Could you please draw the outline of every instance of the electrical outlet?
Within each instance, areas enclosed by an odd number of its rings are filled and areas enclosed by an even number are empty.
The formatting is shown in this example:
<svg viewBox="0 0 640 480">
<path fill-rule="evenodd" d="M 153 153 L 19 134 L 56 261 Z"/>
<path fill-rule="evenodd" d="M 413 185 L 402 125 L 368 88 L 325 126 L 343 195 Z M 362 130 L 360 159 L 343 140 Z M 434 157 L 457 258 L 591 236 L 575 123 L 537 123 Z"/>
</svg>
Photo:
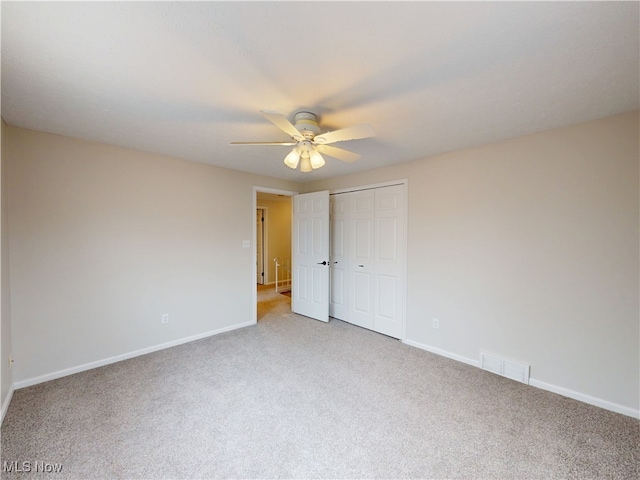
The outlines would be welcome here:
<svg viewBox="0 0 640 480">
<path fill-rule="evenodd" d="M 167 313 L 168 314 L 163 314 L 161 317 L 161 324 L 168 324 L 169 322 L 169 314 Z"/>
<path fill-rule="evenodd" d="M 12 355 L 13 354 L 9 354 L 8 360 L 9 362 L 9 369 L 12 369 L 12 366 L 14 361 Z"/>
<path fill-rule="evenodd" d="M 433 318 L 433 323 L 432 325 L 434 329 L 439 329 L 439 319 Z"/>
</svg>

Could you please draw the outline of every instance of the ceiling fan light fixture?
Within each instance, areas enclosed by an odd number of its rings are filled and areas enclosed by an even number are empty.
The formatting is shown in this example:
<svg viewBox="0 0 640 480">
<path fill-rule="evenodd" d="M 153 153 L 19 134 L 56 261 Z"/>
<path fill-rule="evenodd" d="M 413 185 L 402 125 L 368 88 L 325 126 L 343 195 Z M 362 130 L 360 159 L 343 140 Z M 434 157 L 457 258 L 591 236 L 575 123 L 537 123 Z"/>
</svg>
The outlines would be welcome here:
<svg viewBox="0 0 640 480">
<path fill-rule="evenodd" d="M 325 161 L 322 156 L 318 151 L 314 149 L 310 153 L 310 162 L 313 169 L 317 169 L 321 167 L 325 164 Z"/>
<path fill-rule="evenodd" d="M 297 147 L 296 147 L 285 157 L 284 162 L 287 166 L 293 169 L 297 168 L 300 157 Z"/>
<path fill-rule="evenodd" d="M 309 156 L 302 156 L 301 158 L 300 167 L 300 171 L 303 172 L 309 172 L 313 170 Z"/>
<path fill-rule="evenodd" d="M 370 125 L 363 124 L 322 133 L 318 124 L 318 118 L 314 113 L 306 111 L 297 112 L 294 116 L 294 124 L 284 115 L 275 111 L 261 110 L 260 113 L 268 120 L 282 131 L 290 136 L 293 141 L 281 142 L 230 142 L 235 145 L 263 145 L 294 146 L 296 147 L 284 157 L 284 162 L 289 168 L 296 169 L 299 164 L 301 172 L 308 172 L 325 166 L 325 161 L 321 153 L 337 159 L 347 163 L 351 163 L 358 159 L 361 155 L 333 146 L 328 145 L 338 142 L 368 138 L 375 136 L 375 132 Z"/>
</svg>

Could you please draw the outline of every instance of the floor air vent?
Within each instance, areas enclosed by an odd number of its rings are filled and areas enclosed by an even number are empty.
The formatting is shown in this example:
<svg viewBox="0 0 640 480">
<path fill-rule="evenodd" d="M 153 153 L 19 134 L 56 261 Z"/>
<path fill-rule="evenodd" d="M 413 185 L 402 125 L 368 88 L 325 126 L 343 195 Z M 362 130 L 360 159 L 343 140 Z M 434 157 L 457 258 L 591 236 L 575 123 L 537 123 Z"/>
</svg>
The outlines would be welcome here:
<svg viewBox="0 0 640 480">
<path fill-rule="evenodd" d="M 529 372 L 530 366 L 522 363 L 517 362 L 494 355 L 481 352 L 480 355 L 480 360 L 481 368 L 496 374 L 518 381 L 522 383 L 529 384 Z"/>
</svg>

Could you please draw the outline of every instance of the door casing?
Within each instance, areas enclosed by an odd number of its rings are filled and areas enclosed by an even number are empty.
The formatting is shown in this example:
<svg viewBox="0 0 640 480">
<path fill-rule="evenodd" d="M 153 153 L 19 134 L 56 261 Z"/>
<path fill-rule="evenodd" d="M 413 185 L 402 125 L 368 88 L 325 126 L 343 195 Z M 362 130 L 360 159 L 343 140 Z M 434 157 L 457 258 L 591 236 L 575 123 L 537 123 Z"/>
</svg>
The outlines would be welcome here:
<svg viewBox="0 0 640 480">
<path fill-rule="evenodd" d="M 266 254 L 268 253 L 267 242 L 267 228 L 266 219 L 267 211 L 266 207 L 262 207 L 258 206 L 256 210 L 256 237 L 255 241 L 256 251 L 256 268 L 257 266 L 256 277 L 257 284 L 264 285 L 268 283 L 268 270 L 266 267 Z"/>
</svg>

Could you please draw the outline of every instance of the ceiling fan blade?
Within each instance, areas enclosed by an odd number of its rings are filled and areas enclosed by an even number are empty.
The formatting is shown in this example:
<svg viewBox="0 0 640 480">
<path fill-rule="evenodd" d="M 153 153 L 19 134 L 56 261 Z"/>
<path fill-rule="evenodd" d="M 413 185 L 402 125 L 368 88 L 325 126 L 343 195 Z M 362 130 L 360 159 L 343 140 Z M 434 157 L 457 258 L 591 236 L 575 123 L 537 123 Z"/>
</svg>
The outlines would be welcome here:
<svg viewBox="0 0 640 480">
<path fill-rule="evenodd" d="M 360 155 L 340 148 L 327 145 L 318 145 L 316 148 L 320 153 L 325 154 L 338 159 L 342 161 L 348 163 L 352 163 L 362 156 Z"/>
<path fill-rule="evenodd" d="M 279 128 L 290 136 L 297 140 L 301 141 L 305 139 L 303 135 L 296 128 L 283 114 L 277 112 L 267 111 L 262 110 L 260 112 L 264 117 L 270 121 Z"/>
<path fill-rule="evenodd" d="M 314 142 L 321 144 L 326 144 L 343 141 L 360 139 L 372 137 L 376 135 L 375 132 L 371 126 L 366 124 L 358 125 L 357 126 L 349 127 L 321 134 L 314 137 Z"/>
<path fill-rule="evenodd" d="M 231 145 L 271 145 L 290 146 L 294 146 L 298 144 L 295 142 L 230 142 Z"/>
</svg>

